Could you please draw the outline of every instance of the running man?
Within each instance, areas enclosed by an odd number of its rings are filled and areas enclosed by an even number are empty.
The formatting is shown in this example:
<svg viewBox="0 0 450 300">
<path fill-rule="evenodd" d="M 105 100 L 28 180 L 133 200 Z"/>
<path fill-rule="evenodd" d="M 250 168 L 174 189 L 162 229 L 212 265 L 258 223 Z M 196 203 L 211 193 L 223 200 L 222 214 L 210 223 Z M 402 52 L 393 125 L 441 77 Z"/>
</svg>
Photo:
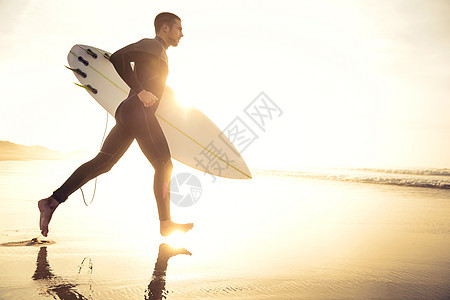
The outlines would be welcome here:
<svg viewBox="0 0 450 300">
<path fill-rule="evenodd" d="M 168 73 L 168 62 L 166 51 L 169 46 L 176 47 L 183 36 L 180 18 L 173 13 L 161 13 L 156 16 L 154 23 L 156 36 L 153 40 L 145 38 L 121 49 L 111 55 L 110 60 L 118 73 L 131 89 L 129 95 L 118 107 L 115 114 L 116 124 L 108 135 L 99 153 L 95 158 L 80 166 L 67 180 L 61 187 L 54 191 L 50 197 L 38 201 L 38 207 L 40 211 L 40 229 L 43 236 L 47 236 L 49 223 L 56 208 L 62 203 L 74 192 L 92 179 L 110 170 L 123 155 L 136 138 L 140 148 L 155 169 L 153 188 L 157 204 L 160 223 L 160 232 L 164 237 L 176 231 L 185 232 L 193 228 L 193 223 L 181 224 L 172 222 L 170 214 L 170 180 L 173 166 L 167 141 L 155 115 L 156 110 L 164 90 Z M 130 65 L 134 61 L 134 68 Z"/>
</svg>

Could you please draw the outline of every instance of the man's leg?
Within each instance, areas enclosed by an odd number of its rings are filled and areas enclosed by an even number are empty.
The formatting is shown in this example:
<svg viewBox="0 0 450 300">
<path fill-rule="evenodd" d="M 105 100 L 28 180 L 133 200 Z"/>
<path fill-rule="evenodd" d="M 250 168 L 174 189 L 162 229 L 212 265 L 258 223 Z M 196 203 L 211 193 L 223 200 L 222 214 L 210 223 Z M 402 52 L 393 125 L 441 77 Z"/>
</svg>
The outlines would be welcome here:
<svg viewBox="0 0 450 300">
<path fill-rule="evenodd" d="M 100 175 L 109 171 L 113 166 L 123 155 L 129 147 L 134 139 L 127 129 L 117 123 L 108 135 L 101 149 L 101 150 L 95 158 L 79 167 L 66 181 L 62 186 L 53 193 L 53 195 L 38 202 L 38 206 L 40 211 L 40 227 L 42 235 L 47 236 L 48 232 L 48 225 L 52 217 L 52 215 L 60 203 L 64 202 L 70 195 L 90 180 Z"/>
<path fill-rule="evenodd" d="M 175 231 L 180 231 L 185 232 L 193 228 L 193 223 L 181 224 L 175 223 L 171 221 L 170 210 L 170 186 L 171 174 L 173 166 L 171 160 L 170 151 L 165 136 L 154 113 L 151 108 L 146 109 L 140 101 L 136 99 L 133 105 L 127 106 L 127 109 L 122 110 L 120 118 L 127 127 L 134 135 L 142 151 L 153 166 L 155 170 L 154 183 L 154 192 L 157 204 L 160 223 L 160 231 L 163 236 L 167 236 Z M 132 121 L 130 118 L 132 115 Z"/>
</svg>

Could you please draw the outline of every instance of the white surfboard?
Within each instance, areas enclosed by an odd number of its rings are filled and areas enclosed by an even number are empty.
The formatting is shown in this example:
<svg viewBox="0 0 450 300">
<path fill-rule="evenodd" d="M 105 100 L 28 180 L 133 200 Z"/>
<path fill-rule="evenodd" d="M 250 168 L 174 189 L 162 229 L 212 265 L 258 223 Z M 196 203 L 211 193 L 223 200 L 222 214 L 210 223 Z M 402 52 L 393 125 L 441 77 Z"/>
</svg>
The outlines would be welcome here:
<svg viewBox="0 0 450 300">
<path fill-rule="evenodd" d="M 185 108 L 178 104 L 172 89 L 167 86 L 161 100 L 156 115 L 166 137 L 173 158 L 187 165 L 204 172 L 217 176 L 240 179 L 251 179 L 251 174 L 245 162 L 239 152 L 220 129 L 200 111 L 195 108 Z M 110 53 L 95 47 L 77 44 L 69 51 L 68 58 L 69 65 L 79 82 L 98 103 L 113 116 L 120 103 L 127 98 L 130 89 L 117 73 L 109 60 Z"/>
</svg>

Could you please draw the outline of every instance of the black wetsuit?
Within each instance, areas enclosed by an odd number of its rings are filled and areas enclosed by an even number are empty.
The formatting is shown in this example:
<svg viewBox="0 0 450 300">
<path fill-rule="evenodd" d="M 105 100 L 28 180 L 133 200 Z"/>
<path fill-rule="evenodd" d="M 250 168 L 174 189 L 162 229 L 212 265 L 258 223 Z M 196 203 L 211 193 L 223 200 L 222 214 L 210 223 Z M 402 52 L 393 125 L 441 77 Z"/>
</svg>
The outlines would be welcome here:
<svg viewBox="0 0 450 300">
<path fill-rule="evenodd" d="M 166 139 L 155 115 L 159 101 L 151 106 L 146 108 L 137 95 L 143 89 L 151 92 L 160 100 L 163 93 L 168 73 L 168 62 L 166 53 L 167 45 L 160 37 L 153 39 L 145 39 L 125 47 L 112 54 L 110 59 L 118 73 L 131 89 L 129 95 L 118 107 L 115 114 L 116 124 L 107 137 L 99 153 L 95 158 L 79 167 L 60 188 L 55 191 L 52 196 L 60 203 L 66 200 L 68 196 L 90 180 L 110 170 L 115 163 L 119 160 L 129 147 L 135 138 L 141 149 L 155 169 L 154 189 L 156 200 L 166 198 L 169 190 L 170 175 L 172 168 L 169 149 Z M 134 69 L 130 66 L 130 62 L 134 62 Z"/>
</svg>

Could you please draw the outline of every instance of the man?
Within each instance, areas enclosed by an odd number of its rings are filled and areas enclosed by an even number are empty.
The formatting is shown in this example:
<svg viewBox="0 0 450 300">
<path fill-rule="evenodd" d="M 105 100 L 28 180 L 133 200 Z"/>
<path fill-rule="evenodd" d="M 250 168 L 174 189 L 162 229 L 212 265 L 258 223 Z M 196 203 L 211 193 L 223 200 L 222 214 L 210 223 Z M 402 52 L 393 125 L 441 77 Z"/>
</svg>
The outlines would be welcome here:
<svg viewBox="0 0 450 300">
<path fill-rule="evenodd" d="M 172 168 L 171 156 L 166 139 L 155 115 L 159 102 L 164 91 L 166 79 L 168 74 L 168 62 L 166 51 L 169 46 L 176 47 L 183 36 L 180 18 L 172 13 L 161 13 L 156 16 L 154 24 L 156 33 L 155 39 L 144 39 L 121 49 L 111 55 L 110 60 L 121 77 L 131 88 L 129 95 L 119 106 L 116 111 L 116 124 L 107 137 L 99 153 L 95 158 L 79 167 L 60 188 L 53 192 L 52 196 L 38 201 L 38 207 L 40 211 L 40 227 L 43 237 L 48 235 L 48 225 L 55 210 L 71 194 L 87 182 L 101 174 L 109 171 L 128 149 L 135 138 L 141 149 L 155 169 L 153 188 L 157 204 L 160 223 L 160 232 L 164 237 L 176 231 L 185 232 L 193 228 L 193 223 L 181 224 L 172 222 L 170 215 L 170 183 Z M 134 62 L 134 68 L 130 65 Z"/>
</svg>

